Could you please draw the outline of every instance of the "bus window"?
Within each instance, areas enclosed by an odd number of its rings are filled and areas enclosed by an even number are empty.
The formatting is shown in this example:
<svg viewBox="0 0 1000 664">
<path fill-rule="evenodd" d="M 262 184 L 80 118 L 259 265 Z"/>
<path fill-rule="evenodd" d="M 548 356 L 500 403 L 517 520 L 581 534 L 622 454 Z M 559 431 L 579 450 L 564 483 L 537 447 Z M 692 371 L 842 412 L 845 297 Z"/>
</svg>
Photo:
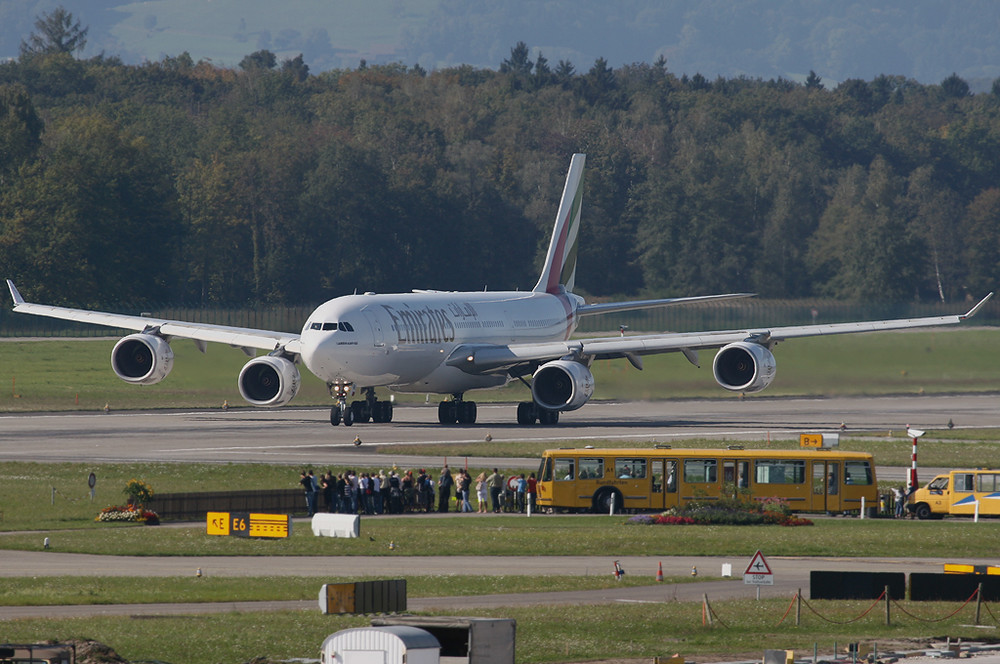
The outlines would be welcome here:
<svg viewBox="0 0 1000 664">
<path fill-rule="evenodd" d="M 955 479 L 954 492 L 973 492 L 973 473 L 955 473 Z"/>
<path fill-rule="evenodd" d="M 556 480 L 573 480 L 575 476 L 573 459 L 562 459 L 556 458 L 554 466 L 554 476 Z"/>
<path fill-rule="evenodd" d="M 581 458 L 579 465 L 579 479 L 603 479 L 604 475 L 604 458 Z"/>
<path fill-rule="evenodd" d="M 756 471 L 755 481 L 759 484 L 802 484 L 805 480 L 805 460 L 795 460 L 765 459 L 756 461 L 755 465 Z"/>
<path fill-rule="evenodd" d="M 539 481 L 546 482 L 552 481 L 552 461 L 551 457 L 544 457 L 539 473 Z"/>
<path fill-rule="evenodd" d="M 1000 491 L 1000 474 L 994 473 L 984 473 L 977 476 L 977 491 L 982 492 L 993 492 Z"/>
<path fill-rule="evenodd" d="M 638 458 L 626 458 L 624 459 L 616 459 L 615 464 L 615 476 L 620 479 L 642 479 L 646 477 L 646 459 Z"/>
<path fill-rule="evenodd" d="M 872 476 L 870 464 L 866 461 L 845 461 L 845 475 L 844 473 L 845 484 L 858 485 L 872 485 Z"/>
<path fill-rule="evenodd" d="M 685 483 L 715 483 L 717 480 L 717 460 L 713 459 L 693 459 L 684 461 L 684 479 Z"/>
</svg>

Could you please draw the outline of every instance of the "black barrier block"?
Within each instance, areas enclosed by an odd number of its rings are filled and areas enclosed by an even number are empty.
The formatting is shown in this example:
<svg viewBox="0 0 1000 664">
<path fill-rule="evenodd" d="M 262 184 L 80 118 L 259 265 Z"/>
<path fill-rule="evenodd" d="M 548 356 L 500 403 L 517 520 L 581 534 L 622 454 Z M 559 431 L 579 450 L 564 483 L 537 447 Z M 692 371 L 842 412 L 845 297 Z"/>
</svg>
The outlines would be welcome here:
<svg viewBox="0 0 1000 664">
<path fill-rule="evenodd" d="M 918 573 L 910 573 L 910 600 L 915 601 L 965 601 L 975 592 L 979 584 L 983 585 L 983 600 L 993 602 L 1000 600 L 1000 575 L 971 574 Z"/>
<path fill-rule="evenodd" d="M 812 571 L 810 575 L 810 599 L 877 599 L 888 585 L 891 599 L 904 599 L 906 588 L 905 574 L 901 572 L 858 572 Z"/>
<path fill-rule="evenodd" d="M 397 613 L 406 611 L 406 579 L 398 580 L 383 580 L 355 582 L 355 602 L 354 613 L 361 614 L 386 613 Z"/>
</svg>

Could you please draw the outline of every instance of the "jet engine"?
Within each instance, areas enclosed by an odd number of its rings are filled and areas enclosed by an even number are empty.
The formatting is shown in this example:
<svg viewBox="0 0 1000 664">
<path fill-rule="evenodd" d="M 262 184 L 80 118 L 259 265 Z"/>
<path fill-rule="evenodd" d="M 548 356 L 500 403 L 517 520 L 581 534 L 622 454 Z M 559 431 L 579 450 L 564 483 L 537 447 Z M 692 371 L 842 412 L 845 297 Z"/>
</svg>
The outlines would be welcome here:
<svg viewBox="0 0 1000 664">
<path fill-rule="evenodd" d="M 748 342 L 736 342 L 723 347 L 716 355 L 713 362 L 713 374 L 719 385 L 731 391 L 753 393 L 765 389 L 772 381 L 776 373 L 776 361 L 772 353 L 764 345 Z"/>
<path fill-rule="evenodd" d="M 111 355 L 112 367 L 116 375 L 126 382 L 143 385 L 152 385 L 160 382 L 168 375 L 173 366 L 174 356 L 169 343 L 161 337 L 145 333 L 137 333 L 126 336 L 115 344 Z"/>
<path fill-rule="evenodd" d="M 289 402 L 298 392 L 300 385 L 300 374 L 294 363 L 283 357 L 270 355 L 258 357 L 246 363 L 240 373 L 238 381 L 239 390 L 244 399 L 253 405 L 269 407 L 281 406 Z"/>
<path fill-rule="evenodd" d="M 584 364 L 569 360 L 556 360 L 542 365 L 535 371 L 532 381 L 532 395 L 536 404 L 545 409 L 559 411 L 568 411 L 580 408 L 591 398 L 594 390 L 594 379 L 592 373 Z"/>
</svg>

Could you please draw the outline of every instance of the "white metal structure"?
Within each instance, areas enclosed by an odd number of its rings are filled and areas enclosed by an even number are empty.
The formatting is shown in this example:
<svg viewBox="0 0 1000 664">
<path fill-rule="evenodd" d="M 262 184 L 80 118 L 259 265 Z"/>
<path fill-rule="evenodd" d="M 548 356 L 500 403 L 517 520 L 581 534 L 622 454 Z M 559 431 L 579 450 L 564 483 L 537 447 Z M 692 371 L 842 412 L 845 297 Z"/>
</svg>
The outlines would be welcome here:
<svg viewBox="0 0 1000 664">
<path fill-rule="evenodd" d="M 173 367 L 172 339 L 191 338 L 203 352 L 210 341 L 242 348 L 252 358 L 256 348 L 269 354 L 251 359 L 239 373 L 238 388 L 249 404 L 278 407 L 291 401 L 300 387 L 299 363 L 325 382 L 336 402 L 331 411 L 331 424 L 392 421 L 392 401 L 378 399 L 374 389 L 383 386 L 396 391 L 453 395 L 439 404 L 439 422 L 469 424 L 476 422 L 476 403 L 463 399 L 466 391 L 501 386 L 516 378 L 530 387 L 532 400 L 517 404 L 518 424 L 557 424 L 560 413 L 581 408 L 592 396 L 595 384 L 590 367 L 596 359 L 624 358 L 641 370 L 643 355 L 679 351 L 697 367 L 699 349 L 719 349 L 712 363 L 715 380 L 725 389 L 746 394 L 765 389 L 775 378 L 776 362 L 771 350 L 780 341 L 807 336 L 893 330 L 956 324 L 973 316 L 992 294 L 961 315 L 850 323 L 626 336 L 571 339 L 581 316 L 749 296 L 745 293 L 592 304 L 574 293 L 585 155 L 579 153 L 572 158 L 543 270 L 532 291 L 478 292 L 415 291 L 401 294 L 366 294 L 338 297 L 317 307 L 298 334 L 81 310 L 26 302 L 11 281 L 7 280 L 16 312 L 84 322 L 136 331 L 120 340 L 112 352 L 112 369 L 123 381 L 148 385 L 162 381 Z M 359 387 L 365 399 L 348 402 Z"/>
<path fill-rule="evenodd" d="M 343 630 L 331 635 L 324 640 L 321 651 L 321 664 L 440 664 L 440 646 L 438 640 L 428 632 L 420 628 L 408 626 L 383 626 L 358 628 Z"/>
</svg>

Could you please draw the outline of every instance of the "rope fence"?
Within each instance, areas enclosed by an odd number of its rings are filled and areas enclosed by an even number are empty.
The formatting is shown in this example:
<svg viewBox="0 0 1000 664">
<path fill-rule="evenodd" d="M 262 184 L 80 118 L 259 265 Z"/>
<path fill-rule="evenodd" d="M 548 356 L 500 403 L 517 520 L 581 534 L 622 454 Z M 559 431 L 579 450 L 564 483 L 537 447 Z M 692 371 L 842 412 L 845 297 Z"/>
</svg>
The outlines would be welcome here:
<svg viewBox="0 0 1000 664">
<path fill-rule="evenodd" d="M 826 622 L 833 624 L 838 624 L 842 625 L 851 624 L 860 620 L 866 616 L 881 602 L 885 599 L 886 595 L 884 590 L 865 611 L 856 617 L 846 621 L 838 621 L 827 618 L 819 613 L 809 602 L 802 598 L 800 593 L 797 594 L 801 600 L 812 613 Z"/>
<path fill-rule="evenodd" d="M 974 599 L 979 595 L 981 588 L 977 588 L 967 600 L 953 612 L 941 618 L 932 619 L 922 618 L 906 610 L 900 603 L 892 599 L 892 604 L 895 606 L 906 615 L 917 621 L 931 623 L 941 622 L 950 618 L 957 614 L 963 609 Z"/>
<path fill-rule="evenodd" d="M 881 604 L 885 606 L 885 625 L 891 625 L 890 607 L 894 606 L 905 615 L 916 621 L 926 623 L 938 623 L 952 618 L 976 600 L 975 625 L 982 625 L 980 609 L 984 608 L 992 620 L 992 626 L 1000 626 L 1000 623 L 988 604 L 982 600 L 982 584 L 963 602 L 955 609 L 942 617 L 932 618 L 921 617 L 906 609 L 900 601 L 892 599 L 887 587 L 867 608 L 858 615 L 847 620 L 837 620 L 824 615 L 802 596 L 801 590 L 796 592 L 775 627 L 782 625 L 795 607 L 795 626 L 801 625 L 801 608 L 803 604 L 811 613 L 824 622 L 835 625 L 848 625 L 862 620 Z M 702 621 L 704 626 L 713 626 L 717 623 L 723 627 L 728 627 L 709 602 L 707 595 L 703 595 L 702 610 Z"/>
</svg>

